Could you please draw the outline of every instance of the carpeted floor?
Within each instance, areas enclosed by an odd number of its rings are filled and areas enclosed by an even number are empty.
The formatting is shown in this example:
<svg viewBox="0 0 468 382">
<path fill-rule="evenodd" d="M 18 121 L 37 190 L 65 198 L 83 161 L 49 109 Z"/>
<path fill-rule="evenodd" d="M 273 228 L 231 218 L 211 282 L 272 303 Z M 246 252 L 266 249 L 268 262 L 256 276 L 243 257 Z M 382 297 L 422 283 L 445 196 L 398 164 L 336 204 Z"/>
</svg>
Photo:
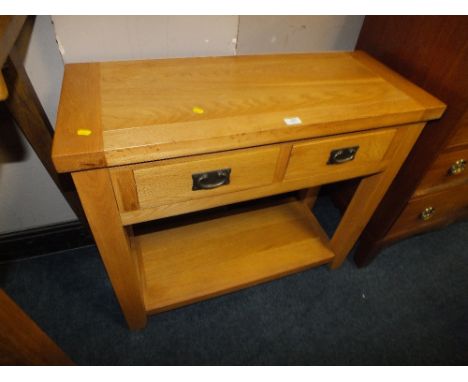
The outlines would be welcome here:
<svg viewBox="0 0 468 382">
<path fill-rule="evenodd" d="M 16 301 L 64 350 L 79 365 L 200 365 L 204 364 L 243 365 L 259 364 L 266 365 L 331 365 L 468 364 L 468 221 L 454 224 L 444 229 L 408 239 L 386 249 L 369 267 L 359 270 L 349 260 L 340 270 L 330 271 L 324 266 L 245 290 L 151 317 L 145 330 L 132 333 L 127 329 L 96 249 L 89 247 L 10 264 L 3 266 L 3 286 Z M 315 211 L 319 218 L 330 231 L 337 220 L 337 211 L 325 200 L 320 200 Z"/>
</svg>

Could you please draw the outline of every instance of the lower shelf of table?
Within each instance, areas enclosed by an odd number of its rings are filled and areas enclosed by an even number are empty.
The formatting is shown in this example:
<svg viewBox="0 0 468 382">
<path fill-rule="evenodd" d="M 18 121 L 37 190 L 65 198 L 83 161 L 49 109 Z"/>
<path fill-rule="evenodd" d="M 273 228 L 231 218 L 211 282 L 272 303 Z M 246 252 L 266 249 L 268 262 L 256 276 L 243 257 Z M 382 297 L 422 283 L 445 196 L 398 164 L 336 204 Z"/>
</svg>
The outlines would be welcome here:
<svg viewBox="0 0 468 382">
<path fill-rule="evenodd" d="M 167 310 L 270 280 L 312 267 L 330 262 L 335 256 L 328 246 L 328 238 L 311 212 L 300 201 L 290 198 L 280 204 L 258 209 L 243 211 L 215 219 L 134 236 L 141 256 L 141 264 L 145 287 L 144 296 L 147 313 L 153 313 Z"/>
</svg>

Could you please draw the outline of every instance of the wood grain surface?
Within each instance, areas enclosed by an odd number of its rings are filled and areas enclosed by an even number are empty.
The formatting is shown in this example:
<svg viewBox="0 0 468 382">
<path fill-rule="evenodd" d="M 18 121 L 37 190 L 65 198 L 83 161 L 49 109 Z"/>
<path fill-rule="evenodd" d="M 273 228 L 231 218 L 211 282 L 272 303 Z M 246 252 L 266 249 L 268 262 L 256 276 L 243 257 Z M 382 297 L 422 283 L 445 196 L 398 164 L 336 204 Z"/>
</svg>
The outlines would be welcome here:
<svg viewBox="0 0 468 382">
<path fill-rule="evenodd" d="M 61 171 L 71 171 L 97 244 L 124 313 L 131 329 L 144 327 L 147 313 L 158 312 L 228 292 L 314 266 L 331 262 L 333 268 L 340 266 L 365 226 L 423 127 L 425 120 L 439 117 L 445 108 L 444 104 L 364 54 L 356 53 L 301 54 L 177 59 L 87 64 L 75 64 L 66 68 L 53 155 L 55 165 Z M 320 185 L 365 175 L 331 242 L 310 211 Z M 277 205 L 233 212 L 238 206 L 225 207 L 226 217 L 208 215 L 207 220 L 140 233 L 141 226 L 132 224 L 307 188 L 297 199 L 284 201 Z M 192 189 L 192 174 L 231 168 L 231 182 L 218 188 L 200 191 Z M 331 151 L 355 146 L 359 148 L 353 160 L 338 164 L 330 163 Z"/>
<path fill-rule="evenodd" d="M 301 141 L 288 144 L 237 150 L 226 152 L 159 161 L 111 169 L 114 190 L 124 224 L 134 223 L 178 214 L 280 193 L 384 171 L 390 158 L 383 159 L 398 129 L 386 128 L 377 131 L 349 134 L 332 137 Z M 230 184 L 210 190 L 192 191 L 192 173 L 231 167 L 232 177 Z M 354 160 L 337 165 L 328 164 L 331 151 L 351 146 L 360 146 Z"/>
<path fill-rule="evenodd" d="M 176 203 L 187 200 L 195 200 L 238 191 L 270 184 L 273 183 L 279 150 L 278 144 L 264 148 L 258 148 L 243 150 L 236 150 L 229 152 L 204 156 L 200 158 L 195 157 L 187 158 L 183 161 L 164 161 L 160 163 L 156 162 L 153 166 L 143 166 L 137 167 L 133 170 L 140 208 L 145 208 Z M 230 168 L 230 183 L 213 189 L 192 191 L 193 182 L 192 175 Z"/>
<path fill-rule="evenodd" d="M 451 174 L 450 170 L 452 165 L 459 160 L 463 160 L 468 163 L 468 145 L 465 149 L 460 149 L 453 151 L 446 151 L 440 154 L 426 173 L 422 179 L 415 193 L 415 196 L 420 196 L 436 190 L 448 187 L 468 181 L 468 164 L 465 166 L 464 170 L 457 174 Z"/>
<path fill-rule="evenodd" d="M 90 64 L 76 64 L 66 65 L 65 68 L 55 133 L 52 150 L 52 156 L 57 172 L 65 172 L 106 166 L 106 161 L 103 151 L 103 140 L 101 122 L 100 99 L 100 66 L 97 62 Z"/>
<path fill-rule="evenodd" d="M 445 222 L 450 222 L 460 217 L 468 216 L 468 182 L 453 187 L 445 188 L 438 192 L 433 192 L 429 194 L 415 197 L 409 202 L 388 234 L 386 239 L 392 241 L 400 236 L 410 234 L 415 234 L 440 225 Z M 435 210 L 433 215 L 430 219 L 426 220 L 421 219 L 421 214 L 424 209 L 432 206 Z"/>
<path fill-rule="evenodd" d="M 100 254 L 128 324 L 131 329 L 140 329 L 146 325 L 146 315 L 143 304 L 140 269 L 138 263 L 138 254 L 131 246 L 129 231 L 121 223 L 116 202 L 113 196 L 113 191 L 109 172 L 106 168 L 97 170 L 77 172 L 72 174 L 81 201 Z"/>
<path fill-rule="evenodd" d="M 321 139 L 306 141 L 294 144 L 287 169 L 284 179 L 286 181 L 304 178 L 312 178 L 324 174 L 328 174 L 330 179 L 335 179 L 336 174 L 344 171 L 351 173 L 360 168 L 364 174 L 367 168 L 371 167 L 377 163 L 381 162 L 397 130 L 395 129 L 383 129 L 381 130 L 372 132 L 351 134 Z M 332 151 L 351 147 L 358 147 L 354 159 L 348 162 L 333 165 L 328 163 Z"/>
<path fill-rule="evenodd" d="M 327 244 L 328 240 L 315 218 L 301 202 L 292 200 L 279 205 L 235 214 L 215 219 L 150 233 L 136 237 L 142 254 L 146 283 L 146 292 L 145 299 L 147 311 L 153 313 L 169 309 L 276 278 L 301 270 L 329 262 L 333 259 L 333 254 Z"/>
<path fill-rule="evenodd" d="M 142 162 L 336 134 L 426 120 L 440 116 L 444 109 L 442 103 L 404 79 L 379 65 L 363 53 L 329 53 L 175 59 L 66 65 L 53 156 L 57 169 L 64 172 L 89 168 Z M 285 118 L 298 117 L 301 122 L 296 125 L 286 125 Z M 82 128 L 92 130 L 90 136 L 77 136 L 77 130 Z"/>
<path fill-rule="evenodd" d="M 6 60 L 19 35 L 24 24 L 26 20 L 27 16 L 21 15 L 1 15 L 0 18 L 0 67 L 2 67 Z"/>
<path fill-rule="evenodd" d="M 366 177 L 361 180 L 337 228 L 332 237 L 330 245 L 336 255 L 330 268 L 335 269 L 341 265 L 361 234 L 385 193 L 420 134 L 424 127 L 423 123 L 408 125 L 397 130 L 396 136 L 392 142 L 387 154 L 391 159 L 387 168 L 383 172 Z"/>
<path fill-rule="evenodd" d="M 395 180 L 386 194 L 365 230 L 356 253 L 355 260 L 359 266 L 368 265 L 387 241 L 386 236 L 417 190 L 419 184 L 438 156 L 445 147 L 459 147 L 467 142 L 468 120 L 468 77 L 466 73 L 468 58 L 468 25 L 466 16 L 366 16 L 357 44 L 357 48 L 367 52 L 381 62 L 432 94 L 448 105 L 447 109 L 442 118 L 428 123 L 404 164 Z M 403 235 L 403 230 L 399 230 L 402 238 L 409 235 Z M 453 221 L 452 217 L 447 215 L 448 220 Z"/>
</svg>

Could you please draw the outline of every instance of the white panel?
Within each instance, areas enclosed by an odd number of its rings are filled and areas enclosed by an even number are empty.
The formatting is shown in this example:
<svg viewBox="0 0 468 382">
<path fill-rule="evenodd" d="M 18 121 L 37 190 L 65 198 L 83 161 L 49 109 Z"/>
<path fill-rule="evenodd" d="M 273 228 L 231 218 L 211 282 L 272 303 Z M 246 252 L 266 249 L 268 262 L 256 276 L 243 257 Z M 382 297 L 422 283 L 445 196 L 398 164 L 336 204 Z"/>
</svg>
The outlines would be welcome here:
<svg viewBox="0 0 468 382">
<path fill-rule="evenodd" d="M 365 16 L 240 16 L 237 54 L 250 54 L 284 52 L 309 52 L 339 50 L 353 50 L 355 45 Z"/>
<path fill-rule="evenodd" d="M 168 57 L 199 56 L 235 55 L 236 40 L 237 36 L 238 20 L 238 16 L 207 16 L 203 17 L 187 16 L 171 16 L 168 21 Z"/>
<path fill-rule="evenodd" d="M 25 60 L 25 67 L 29 77 L 36 92 L 47 115 L 53 126 L 55 125 L 57 109 L 60 95 L 64 67 L 62 59 L 55 40 L 54 28 L 50 16 L 37 16 L 35 22 L 28 49 Z"/>
<path fill-rule="evenodd" d="M 66 63 L 75 62 L 120 60 L 218 55 L 230 55 L 235 54 L 235 39 L 237 34 L 238 16 L 53 16 L 57 37 L 63 49 L 63 58 Z"/>
</svg>

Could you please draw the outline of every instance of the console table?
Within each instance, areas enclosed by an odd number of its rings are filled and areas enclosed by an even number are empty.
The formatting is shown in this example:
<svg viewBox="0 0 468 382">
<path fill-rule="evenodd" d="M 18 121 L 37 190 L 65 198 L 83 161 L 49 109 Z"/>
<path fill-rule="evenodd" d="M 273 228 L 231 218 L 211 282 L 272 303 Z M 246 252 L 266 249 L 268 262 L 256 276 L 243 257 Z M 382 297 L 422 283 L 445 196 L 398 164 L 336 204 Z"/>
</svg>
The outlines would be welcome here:
<svg viewBox="0 0 468 382">
<path fill-rule="evenodd" d="M 52 155 L 57 171 L 71 173 L 101 256 L 128 324 L 131 329 L 144 328 L 148 314 L 164 311 L 323 264 L 336 268 L 342 264 L 428 120 L 440 118 L 445 108 L 444 104 L 362 52 L 344 53 L 302 54 L 174 59 L 73 64 L 66 65 Z M 311 211 L 319 186 L 358 177 L 361 181 L 333 236 L 329 240 Z M 178 221 L 182 215 L 203 210 L 190 224 Z M 272 201 L 265 197 L 283 194 Z"/>
</svg>

